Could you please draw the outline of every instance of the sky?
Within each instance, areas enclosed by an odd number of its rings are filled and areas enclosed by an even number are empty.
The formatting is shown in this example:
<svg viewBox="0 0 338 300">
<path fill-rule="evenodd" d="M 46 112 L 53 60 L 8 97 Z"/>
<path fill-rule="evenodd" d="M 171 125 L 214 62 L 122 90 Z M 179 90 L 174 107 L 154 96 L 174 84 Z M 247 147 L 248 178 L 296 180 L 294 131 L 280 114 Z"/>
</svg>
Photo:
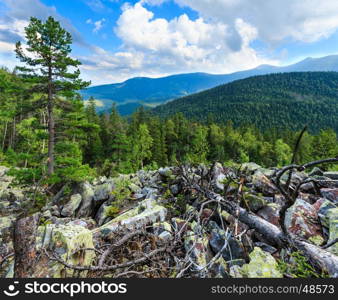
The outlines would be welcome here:
<svg viewBox="0 0 338 300">
<path fill-rule="evenodd" d="M 44 20 L 49 16 L 53 16 L 73 37 L 72 56 L 80 60 L 82 77 L 86 80 L 91 80 L 92 85 L 121 82 L 132 77 L 144 76 L 151 77 L 159 77 L 178 73 L 205 72 L 217 74 L 225 74 L 253 68 L 262 64 L 285 65 L 296 62 L 307 57 L 319 57 L 338 53 L 338 0 L 169 0 L 133 0 L 129 1 L 115 0 L 0 0 L 0 65 L 13 69 L 18 63 L 13 50 L 16 41 L 25 42 L 24 28 L 28 23 L 31 16 Z"/>
</svg>

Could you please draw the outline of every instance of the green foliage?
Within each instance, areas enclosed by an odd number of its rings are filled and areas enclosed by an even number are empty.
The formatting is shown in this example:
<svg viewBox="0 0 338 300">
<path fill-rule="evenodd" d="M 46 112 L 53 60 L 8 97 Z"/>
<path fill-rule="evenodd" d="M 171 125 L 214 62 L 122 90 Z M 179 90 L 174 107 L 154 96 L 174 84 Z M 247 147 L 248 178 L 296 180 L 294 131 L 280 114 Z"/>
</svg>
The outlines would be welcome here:
<svg viewBox="0 0 338 300">
<path fill-rule="evenodd" d="M 130 196 L 131 192 L 129 189 L 131 182 L 129 179 L 123 178 L 119 178 L 119 179 L 115 181 L 114 190 L 113 188 L 112 194 L 114 198 L 115 201 L 113 202 L 117 205 L 122 205 L 123 201 L 127 199 Z"/>
<path fill-rule="evenodd" d="M 108 207 L 107 207 L 105 211 L 105 215 L 108 217 L 114 218 L 119 214 L 120 210 L 120 208 L 116 206 L 112 205 Z"/>
<path fill-rule="evenodd" d="M 281 273 L 290 275 L 295 278 L 314 278 L 327 277 L 327 275 L 323 274 L 318 274 L 318 273 L 314 268 L 308 261 L 308 260 L 302 253 L 297 251 L 298 252 L 293 252 L 291 255 L 288 263 L 281 260 L 278 260 L 278 267 Z"/>
</svg>

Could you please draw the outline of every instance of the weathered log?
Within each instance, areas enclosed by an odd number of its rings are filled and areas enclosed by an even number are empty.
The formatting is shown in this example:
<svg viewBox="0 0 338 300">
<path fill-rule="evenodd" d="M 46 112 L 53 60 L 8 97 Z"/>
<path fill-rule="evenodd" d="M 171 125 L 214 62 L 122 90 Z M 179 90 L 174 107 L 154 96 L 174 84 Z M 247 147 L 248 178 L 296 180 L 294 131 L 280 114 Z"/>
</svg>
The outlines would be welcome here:
<svg viewBox="0 0 338 300">
<path fill-rule="evenodd" d="M 283 247 L 289 246 L 294 247 L 305 255 L 313 263 L 325 271 L 333 278 L 338 278 L 338 257 L 335 255 L 319 247 L 300 239 L 291 238 L 290 236 L 286 237 L 278 227 L 251 213 L 240 207 L 236 204 L 225 199 L 218 194 L 208 191 L 204 191 L 204 193 L 208 198 L 216 201 L 222 205 L 226 211 L 235 217 L 237 216 L 240 221 L 247 225 L 252 229 L 254 229 L 258 232 L 263 235 L 263 237 L 271 243 L 278 246 Z"/>
<path fill-rule="evenodd" d="M 338 278 L 338 257 L 335 255 L 327 251 L 307 242 L 298 240 L 293 240 L 294 244 L 297 248 L 299 250 L 304 253 L 304 255 L 308 257 L 311 261 L 323 270 L 327 272 L 332 278 Z"/>
<path fill-rule="evenodd" d="M 263 235 L 265 239 L 273 245 L 280 247 L 286 244 L 286 238 L 281 229 L 258 216 L 254 214 L 247 211 L 235 203 L 225 199 L 220 195 L 210 191 L 204 192 L 208 198 L 216 201 L 221 204 L 224 209 L 233 216 L 238 218 L 242 223 L 246 224 L 249 228 L 254 229 L 258 232 Z"/>
<path fill-rule="evenodd" d="M 14 227 L 14 238 L 13 236 L 15 256 L 14 274 L 16 278 L 27 278 L 31 277 L 34 272 L 34 267 L 37 255 L 36 246 L 36 240 L 39 217 L 39 214 L 34 214 L 34 215 L 23 218 L 17 220 Z"/>
</svg>

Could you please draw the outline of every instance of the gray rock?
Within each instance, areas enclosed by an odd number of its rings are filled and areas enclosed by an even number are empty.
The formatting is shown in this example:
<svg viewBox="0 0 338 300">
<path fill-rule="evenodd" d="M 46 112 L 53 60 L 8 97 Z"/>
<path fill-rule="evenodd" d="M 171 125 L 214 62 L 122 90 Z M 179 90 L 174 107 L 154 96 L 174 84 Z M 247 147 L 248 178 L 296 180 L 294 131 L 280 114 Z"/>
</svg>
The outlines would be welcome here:
<svg viewBox="0 0 338 300">
<path fill-rule="evenodd" d="M 216 254 L 221 251 L 224 246 L 225 245 L 226 245 L 222 252 L 222 257 L 223 257 L 225 261 L 227 261 L 235 259 L 240 259 L 244 257 L 245 253 L 243 248 L 239 241 L 234 238 L 231 234 L 226 235 L 226 234 L 223 230 L 219 228 L 215 222 L 211 221 L 210 220 L 211 225 L 213 228 L 211 232 L 211 236 L 209 242 L 211 248 L 215 254 Z"/>
<path fill-rule="evenodd" d="M 62 208 L 61 215 L 65 217 L 68 217 L 75 216 L 75 213 L 79 206 L 82 200 L 82 198 L 80 194 L 73 194 L 67 204 Z"/>
<path fill-rule="evenodd" d="M 314 167 L 308 175 L 309 176 L 311 177 L 316 176 L 323 176 L 323 174 L 324 174 L 322 170 L 317 167 Z"/>
<path fill-rule="evenodd" d="M 322 188 L 320 191 L 322 196 L 326 199 L 334 203 L 338 203 L 338 188 Z"/>
<path fill-rule="evenodd" d="M 326 172 L 325 171 L 324 176 L 329 178 L 333 180 L 338 180 L 338 172 Z"/>
<path fill-rule="evenodd" d="M 317 212 L 315 208 L 310 204 L 301 199 L 298 198 L 294 204 L 286 211 L 285 218 L 285 226 L 289 233 L 293 236 L 304 238 L 313 243 L 314 244 L 319 245 L 323 244 L 324 240 L 322 235 L 322 231 Z"/>
<path fill-rule="evenodd" d="M 254 212 L 256 212 L 268 204 L 264 197 L 259 196 L 249 193 L 245 193 L 244 196 L 244 198 L 250 209 Z"/>
<path fill-rule="evenodd" d="M 136 207 L 123 213 L 104 225 L 95 229 L 94 232 L 96 236 L 100 236 L 104 237 L 121 229 L 127 229 L 132 230 L 142 228 L 145 226 L 159 222 L 163 222 L 166 217 L 168 212 L 166 208 L 162 206 L 157 204 L 155 200 L 150 199 L 146 199 L 138 204 Z"/>
<path fill-rule="evenodd" d="M 240 272 L 245 278 L 282 278 L 283 276 L 278 269 L 278 265 L 276 261 L 270 253 L 264 252 L 260 247 L 255 247 L 253 251 L 250 254 L 250 263 L 245 265 L 241 267 Z"/>
<path fill-rule="evenodd" d="M 94 196 L 93 198 L 95 202 L 100 202 L 108 200 L 110 197 L 114 187 L 113 182 L 110 181 L 103 184 L 99 185 L 96 186 L 94 192 Z"/>
<path fill-rule="evenodd" d="M 329 219 L 328 215 L 329 211 L 330 210 L 338 207 L 330 201 L 323 199 L 322 200 L 320 204 L 319 202 L 320 206 L 318 211 L 318 215 L 320 219 L 322 225 L 328 228 L 329 228 Z M 318 201 L 320 201 L 319 199 Z"/>
<path fill-rule="evenodd" d="M 241 170 L 246 171 L 249 173 L 253 173 L 257 170 L 262 168 L 261 166 L 255 163 L 251 162 L 247 163 L 243 163 L 241 166 Z"/>
<path fill-rule="evenodd" d="M 85 182 L 80 185 L 80 192 L 82 199 L 82 201 L 79 209 L 77 213 L 77 217 L 81 218 L 84 217 L 88 217 L 92 215 L 93 213 L 93 208 L 94 192 L 92 187 L 89 183 Z"/>
<path fill-rule="evenodd" d="M 255 247 L 259 247 L 260 248 L 264 251 L 269 253 L 272 254 L 278 251 L 277 250 L 275 247 L 274 247 L 262 242 L 255 242 L 254 245 Z"/>
<path fill-rule="evenodd" d="M 112 218 L 106 215 L 106 211 L 109 206 L 111 205 L 110 201 L 106 201 L 108 202 L 103 203 L 100 207 L 95 216 L 95 220 L 99 226 L 101 226 L 111 220 Z"/>
<path fill-rule="evenodd" d="M 181 191 L 180 185 L 176 184 L 175 185 L 171 185 L 170 188 L 171 193 L 175 196 L 177 196 Z"/>
</svg>

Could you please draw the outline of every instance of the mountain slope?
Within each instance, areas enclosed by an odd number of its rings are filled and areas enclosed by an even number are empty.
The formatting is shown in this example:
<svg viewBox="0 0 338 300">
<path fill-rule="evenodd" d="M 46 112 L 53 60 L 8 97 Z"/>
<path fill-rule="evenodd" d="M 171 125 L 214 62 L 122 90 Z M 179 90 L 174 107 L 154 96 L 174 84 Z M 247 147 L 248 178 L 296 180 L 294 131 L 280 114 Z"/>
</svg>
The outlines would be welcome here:
<svg viewBox="0 0 338 300">
<path fill-rule="evenodd" d="M 294 72 L 257 76 L 232 82 L 200 93 L 181 98 L 155 108 L 154 113 L 164 117 L 180 112 L 190 119 L 205 121 L 210 117 L 216 122 L 225 123 L 230 119 L 237 127 L 244 123 L 253 124 L 262 129 L 274 127 L 294 129 L 300 129 L 307 123 L 311 129 L 316 131 L 322 128 L 334 128 L 338 133 L 338 72 Z"/>
<path fill-rule="evenodd" d="M 149 78 L 143 77 L 133 78 L 121 83 L 96 86 L 81 91 L 83 98 L 87 100 L 92 96 L 99 101 L 101 105 L 97 109 L 103 111 L 108 110 L 114 101 L 123 115 L 131 113 L 140 105 L 151 106 L 155 106 L 176 98 L 202 91 L 208 89 L 236 80 L 258 75 L 285 72 L 318 71 L 338 71 L 338 54 L 321 58 L 308 58 L 291 66 L 278 67 L 267 65 L 263 65 L 251 70 L 244 71 L 223 75 L 215 75 L 204 73 L 181 74 L 160 78 Z"/>
</svg>

